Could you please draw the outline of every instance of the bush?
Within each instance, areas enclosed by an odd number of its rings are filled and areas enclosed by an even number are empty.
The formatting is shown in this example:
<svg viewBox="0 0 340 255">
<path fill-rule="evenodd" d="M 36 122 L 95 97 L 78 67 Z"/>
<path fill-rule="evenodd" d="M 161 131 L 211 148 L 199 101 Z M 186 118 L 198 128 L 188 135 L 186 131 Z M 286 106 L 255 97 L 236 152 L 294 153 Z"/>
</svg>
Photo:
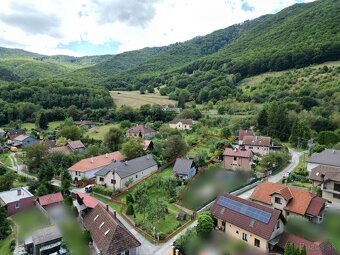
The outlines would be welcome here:
<svg viewBox="0 0 340 255">
<path fill-rule="evenodd" d="M 126 211 L 126 214 L 129 215 L 134 215 L 134 209 L 132 204 L 128 204 Z"/>
<path fill-rule="evenodd" d="M 94 185 L 92 188 L 93 191 L 100 194 L 107 196 L 112 196 L 113 192 L 112 190 L 104 187 L 105 186 L 99 185 Z"/>
<path fill-rule="evenodd" d="M 73 201 L 71 196 L 66 196 L 64 199 L 64 203 L 68 206 L 72 206 L 73 205 Z"/>
<path fill-rule="evenodd" d="M 16 244 L 16 240 L 14 238 L 12 241 L 11 239 L 10 246 L 10 250 L 13 252 L 15 248 Z"/>
</svg>

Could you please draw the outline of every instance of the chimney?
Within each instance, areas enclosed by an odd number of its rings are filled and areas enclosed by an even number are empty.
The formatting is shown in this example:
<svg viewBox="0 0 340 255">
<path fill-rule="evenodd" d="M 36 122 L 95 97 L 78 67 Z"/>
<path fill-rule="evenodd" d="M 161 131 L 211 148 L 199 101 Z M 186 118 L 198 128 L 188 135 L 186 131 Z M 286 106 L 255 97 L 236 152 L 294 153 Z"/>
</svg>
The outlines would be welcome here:
<svg viewBox="0 0 340 255">
<path fill-rule="evenodd" d="M 109 207 L 107 203 L 106 205 L 106 209 L 109 213 Z"/>
<path fill-rule="evenodd" d="M 22 192 L 21 194 L 21 189 L 18 189 L 17 191 L 17 195 L 20 196 L 21 196 Z"/>
</svg>

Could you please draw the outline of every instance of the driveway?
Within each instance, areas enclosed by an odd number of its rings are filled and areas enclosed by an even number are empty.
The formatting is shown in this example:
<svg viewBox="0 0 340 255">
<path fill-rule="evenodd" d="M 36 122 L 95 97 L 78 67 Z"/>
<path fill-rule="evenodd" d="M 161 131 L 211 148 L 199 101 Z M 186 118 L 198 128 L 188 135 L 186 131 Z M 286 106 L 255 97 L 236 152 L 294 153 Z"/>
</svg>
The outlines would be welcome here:
<svg viewBox="0 0 340 255">
<path fill-rule="evenodd" d="M 25 169 L 27 169 L 27 166 L 23 164 L 18 164 L 15 153 L 11 153 L 9 156 L 9 158 L 11 161 L 12 166 L 10 168 L 14 171 L 18 173 L 19 175 L 24 176 L 28 178 L 34 179 L 37 180 L 37 177 L 30 175 L 23 171 Z"/>
<path fill-rule="evenodd" d="M 300 156 L 302 156 L 304 152 L 298 152 L 294 150 L 290 149 L 289 148 L 289 152 L 291 155 L 291 160 L 289 164 L 285 169 L 278 173 L 274 175 L 272 175 L 268 177 L 268 181 L 273 182 L 278 182 L 286 175 L 287 175 L 295 169 L 298 165 Z M 239 197 L 245 199 L 249 199 L 249 198 L 255 189 L 256 188 L 253 188 L 239 195 Z"/>
</svg>

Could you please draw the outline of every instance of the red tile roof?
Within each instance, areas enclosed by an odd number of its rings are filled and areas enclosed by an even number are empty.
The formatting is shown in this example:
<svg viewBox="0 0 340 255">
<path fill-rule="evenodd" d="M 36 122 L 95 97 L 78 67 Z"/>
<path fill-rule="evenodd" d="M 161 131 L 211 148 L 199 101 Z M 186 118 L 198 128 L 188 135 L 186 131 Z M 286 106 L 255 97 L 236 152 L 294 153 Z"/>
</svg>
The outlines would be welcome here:
<svg viewBox="0 0 340 255">
<path fill-rule="evenodd" d="M 216 200 L 210 211 L 215 218 L 220 219 L 226 222 L 234 225 L 240 228 L 250 232 L 267 240 L 270 240 L 271 236 L 279 218 L 281 218 L 284 222 L 281 212 L 278 210 L 263 206 L 255 203 L 232 195 L 227 193 L 223 193 L 225 194 L 219 196 Z M 228 198 L 241 203 L 245 205 L 251 206 L 264 211 L 272 214 L 271 218 L 267 224 L 258 220 L 254 220 L 253 218 L 227 208 L 222 206 L 217 203 L 218 199 L 222 196 Z"/>
<path fill-rule="evenodd" d="M 255 135 L 252 130 L 238 130 L 238 139 L 242 141 L 245 135 L 246 136 L 253 136 Z"/>
<path fill-rule="evenodd" d="M 244 145 L 255 146 L 259 146 L 270 147 L 271 145 L 271 137 L 259 136 L 244 136 L 243 139 L 243 143 Z"/>
<path fill-rule="evenodd" d="M 319 214 L 311 214 L 317 211 L 320 212 L 323 207 L 324 203 L 321 203 L 320 199 L 316 197 L 316 195 L 305 190 L 295 187 L 282 184 L 275 183 L 269 182 L 263 182 L 256 187 L 254 191 L 250 197 L 252 200 L 266 204 L 271 205 L 271 195 L 275 194 L 279 194 L 287 200 L 289 201 L 287 205 L 284 209 L 301 215 L 305 215 L 308 209 L 309 214 L 314 215 L 312 216 L 316 216 Z"/>
<path fill-rule="evenodd" d="M 223 156 L 227 156 L 238 157 L 248 158 L 252 157 L 252 153 L 253 154 L 251 150 L 243 149 L 226 148 L 223 153 Z"/>
<path fill-rule="evenodd" d="M 80 199 L 82 199 L 83 202 L 86 207 L 91 208 L 95 208 L 99 202 L 98 201 L 98 200 L 91 196 L 83 193 L 78 192 L 76 193 Z"/>
<path fill-rule="evenodd" d="M 52 205 L 50 204 L 58 203 L 63 201 L 63 197 L 61 193 L 59 192 L 57 193 L 49 194 L 39 197 L 38 199 L 41 206 Z"/>
<path fill-rule="evenodd" d="M 118 160 L 119 161 L 124 160 L 124 156 L 119 152 L 121 151 L 116 151 L 111 153 L 110 153 L 90 158 L 88 158 L 81 160 L 69 168 L 70 171 L 73 171 L 86 172 L 96 168 L 103 167 L 109 164 L 114 160 Z"/>
<path fill-rule="evenodd" d="M 278 247 L 284 249 L 287 243 L 293 243 L 295 247 L 302 248 L 305 246 L 307 255 L 339 255 L 331 244 L 327 242 L 313 242 L 309 241 L 297 236 L 286 233 L 283 233 L 280 238 L 278 245 Z"/>
<path fill-rule="evenodd" d="M 84 217 L 84 224 L 85 228 L 89 231 L 93 240 L 97 247 L 101 250 L 101 254 L 106 255 L 115 255 L 120 254 L 123 252 L 140 246 L 141 244 L 128 230 L 117 218 L 115 214 L 111 212 L 106 210 L 102 204 L 98 204 L 95 208 Z"/>
</svg>

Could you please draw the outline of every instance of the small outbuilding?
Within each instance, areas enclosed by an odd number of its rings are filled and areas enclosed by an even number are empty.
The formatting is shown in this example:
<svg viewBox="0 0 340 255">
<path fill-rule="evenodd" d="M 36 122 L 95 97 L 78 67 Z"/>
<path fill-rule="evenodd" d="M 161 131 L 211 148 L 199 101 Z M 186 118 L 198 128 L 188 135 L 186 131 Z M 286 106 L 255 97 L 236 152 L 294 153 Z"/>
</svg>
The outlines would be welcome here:
<svg viewBox="0 0 340 255">
<path fill-rule="evenodd" d="M 190 179 L 194 176 L 196 175 L 197 171 L 194 161 L 191 159 L 187 159 L 177 158 L 173 169 L 174 176 L 179 179 L 186 180 Z"/>
</svg>

